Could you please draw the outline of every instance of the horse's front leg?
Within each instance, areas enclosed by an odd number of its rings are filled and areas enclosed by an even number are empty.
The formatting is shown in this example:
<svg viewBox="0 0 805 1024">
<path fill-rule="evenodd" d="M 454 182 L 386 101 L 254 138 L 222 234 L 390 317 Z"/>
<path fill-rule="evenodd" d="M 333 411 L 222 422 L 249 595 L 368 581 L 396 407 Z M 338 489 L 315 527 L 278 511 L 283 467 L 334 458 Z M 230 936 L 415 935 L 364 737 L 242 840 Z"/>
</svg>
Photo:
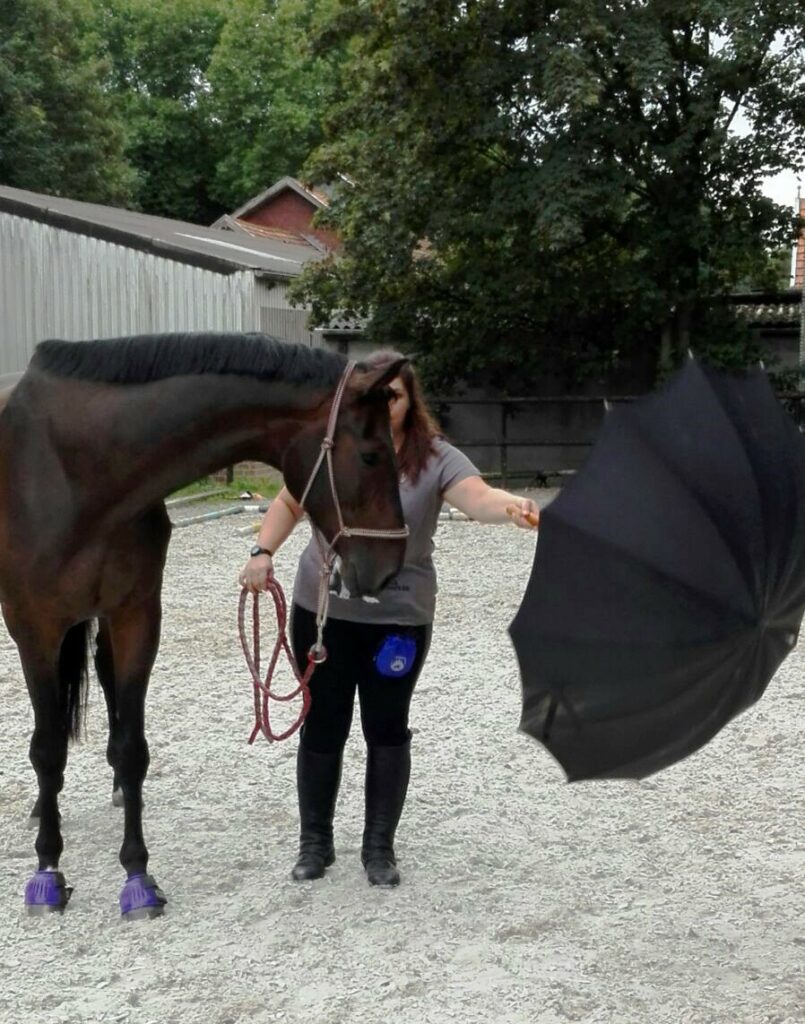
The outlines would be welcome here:
<svg viewBox="0 0 805 1024">
<path fill-rule="evenodd" d="M 62 635 L 43 635 L 23 627 L 13 629 L 34 714 L 34 726 L 29 749 L 30 759 L 37 776 L 38 795 L 31 819 L 38 824 L 35 847 L 38 858 L 38 870 L 25 887 L 25 904 L 30 914 L 64 910 L 72 891 L 58 868 L 63 848 L 58 800 L 63 785 L 70 726 L 70 712 L 67 689 L 60 678 L 59 663 Z"/>
<path fill-rule="evenodd" d="M 158 648 L 161 620 L 161 606 L 158 594 L 139 605 L 118 610 L 107 617 L 114 669 L 116 726 L 113 733 L 114 766 L 123 796 L 124 820 L 124 837 L 119 859 L 128 876 L 120 897 L 121 911 L 126 918 L 153 917 L 162 913 L 166 899 L 147 869 L 149 854 L 144 840 L 142 824 L 142 788 L 149 764 L 149 751 L 144 731 L 144 710 L 148 681 Z"/>
</svg>

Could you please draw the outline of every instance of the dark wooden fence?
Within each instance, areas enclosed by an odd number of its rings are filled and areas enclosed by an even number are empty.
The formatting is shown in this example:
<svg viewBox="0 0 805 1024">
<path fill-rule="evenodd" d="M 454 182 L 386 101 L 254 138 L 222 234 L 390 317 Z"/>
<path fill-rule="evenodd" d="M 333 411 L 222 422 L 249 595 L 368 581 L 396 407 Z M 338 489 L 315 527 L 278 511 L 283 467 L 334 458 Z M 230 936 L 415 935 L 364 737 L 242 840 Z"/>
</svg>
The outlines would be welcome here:
<svg viewBox="0 0 805 1024">
<path fill-rule="evenodd" d="M 597 435 L 607 405 L 632 402 L 635 396 L 573 396 L 493 398 L 458 398 L 438 396 L 429 399 L 429 404 L 453 443 L 475 460 L 486 477 L 500 480 L 505 487 L 515 480 L 527 487 L 557 484 L 580 468 Z M 805 428 L 805 394 L 786 392 L 777 397 L 801 429 Z"/>
</svg>

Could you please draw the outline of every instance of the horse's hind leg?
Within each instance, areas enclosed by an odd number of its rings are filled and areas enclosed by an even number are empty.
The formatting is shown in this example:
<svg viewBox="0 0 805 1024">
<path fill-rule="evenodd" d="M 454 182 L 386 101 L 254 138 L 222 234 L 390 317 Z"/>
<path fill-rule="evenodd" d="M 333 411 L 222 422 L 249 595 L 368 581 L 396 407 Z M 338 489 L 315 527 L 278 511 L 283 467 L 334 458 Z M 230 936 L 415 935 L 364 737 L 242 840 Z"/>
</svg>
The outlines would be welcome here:
<svg viewBox="0 0 805 1024">
<path fill-rule="evenodd" d="M 117 807 L 123 807 L 124 801 L 117 766 L 117 720 L 114 663 L 111 640 L 107 620 L 100 620 L 96 644 L 96 651 L 94 660 L 96 671 L 106 702 L 109 729 L 106 755 L 108 763 L 113 771 L 112 804 Z"/>
<path fill-rule="evenodd" d="M 66 631 L 59 650 L 57 672 L 62 710 L 66 717 L 68 734 L 71 730 L 74 737 L 78 739 L 82 723 L 85 691 L 87 686 L 87 652 L 89 622 L 75 624 Z M 30 826 L 38 828 L 41 815 L 41 793 L 37 798 L 30 815 Z"/>
<path fill-rule="evenodd" d="M 116 724 L 113 759 L 123 796 L 124 818 L 124 837 L 119 859 L 127 874 L 127 881 L 121 894 L 121 910 L 127 917 L 150 916 L 160 913 L 166 901 L 152 877 L 147 874 L 148 856 L 142 829 L 142 787 L 149 764 L 149 751 L 144 732 L 144 708 L 148 682 L 158 646 L 161 621 L 161 606 L 158 592 L 141 604 L 116 611 L 107 618 L 114 666 Z"/>
</svg>

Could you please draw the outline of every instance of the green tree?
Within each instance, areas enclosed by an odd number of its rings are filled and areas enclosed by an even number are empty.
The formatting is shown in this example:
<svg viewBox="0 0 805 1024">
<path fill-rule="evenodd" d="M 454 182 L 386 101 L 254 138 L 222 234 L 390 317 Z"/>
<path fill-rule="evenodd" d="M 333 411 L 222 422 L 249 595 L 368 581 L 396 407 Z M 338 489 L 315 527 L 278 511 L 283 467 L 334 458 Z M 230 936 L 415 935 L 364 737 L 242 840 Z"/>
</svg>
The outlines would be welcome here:
<svg viewBox="0 0 805 1024">
<path fill-rule="evenodd" d="M 85 0 L 5 0 L 0 6 L 0 181 L 10 186 L 97 202 L 124 203 L 130 196 L 133 178 L 123 155 L 123 128 L 102 85 L 107 70 L 98 53 L 98 41 L 92 33 L 92 9 Z"/>
<path fill-rule="evenodd" d="M 227 143 L 218 162 L 215 178 L 216 195 L 225 207 L 233 208 L 287 174 L 296 175 L 314 147 L 322 140 L 322 114 L 335 96 L 341 58 L 341 44 L 314 55 L 308 43 L 320 24 L 331 14 L 337 0 L 233 0 L 224 32 L 208 70 L 212 91 L 211 103 L 216 126 Z"/>
<path fill-rule="evenodd" d="M 736 284 L 736 290 L 779 292 L 792 287 L 792 251 L 790 246 L 786 246 L 768 252 L 766 262 L 759 264 L 750 277 L 739 280 Z"/>
<path fill-rule="evenodd" d="M 762 176 L 802 165 L 805 148 L 805 29 L 791 0 L 411 0 L 344 0 L 318 43 L 325 52 L 337 46 L 351 53 L 343 78 L 353 84 L 326 120 L 326 140 L 308 167 L 310 177 L 342 183 L 327 219 L 345 241 L 342 255 L 307 269 L 296 295 L 311 303 L 319 324 L 339 308 L 371 316 L 371 330 L 378 341 L 402 341 L 420 351 L 434 384 L 481 375 L 517 386 L 551 366 L 574 373 L 643 359 L 648 376 L 671 365 L 686 348 L 724 339 L 708 300 L 757 272 L 771 250 L 790 241 L 795 227 L 791 213 L 761 196 Z M 743 136 L 730 130 L 742 109 L 752 129 Z"/>
<path fill-rule="evenodd" d="M 137 173 L 133 201 L 137 207 L 149 213 L 207 224 L 223 211 L 210 192 L 218 156 L 225 151 L 226 137 L 212 121 L 207 68 L 225 23 L 227 6 L 223 0 L 173 0 L 168 5 L 160 0 L 95 0 L 98 30 L 104 41 L 109 63 L 107 86 L 126 126 L 126 156 Z"/>
</svg>

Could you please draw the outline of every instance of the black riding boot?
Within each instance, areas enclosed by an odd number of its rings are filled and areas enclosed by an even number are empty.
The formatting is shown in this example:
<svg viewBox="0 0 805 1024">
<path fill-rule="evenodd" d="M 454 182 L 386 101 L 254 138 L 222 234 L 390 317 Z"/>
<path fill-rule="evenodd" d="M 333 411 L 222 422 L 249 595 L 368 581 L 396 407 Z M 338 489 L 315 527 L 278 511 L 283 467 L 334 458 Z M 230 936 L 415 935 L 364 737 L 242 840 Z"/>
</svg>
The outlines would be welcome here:
<svg viewBox="0 0 805 1024">
<path fill-rule="evenodd" d="M 365 828 L 363 838 L 361 857 L 370 885 L 393 886 L 400 884 L 400 875 L 396 863 L 393 844 L 396 829 L 405 801 L 410 774 L 410 740 L 401 746 L 389 747 L 368 747 L 367 758 L 365 804 Z"/>
<path fill-rule="evenodd" d="M 320 753 L 309 750 L 300 741 L 297 754 L 297 784 L 301 827 L 299 856 L 292 872 L 293 879 L 299 881 L 320 878 L 335 859 L 333 840 L 333 820 L 341 773 L 342 753 Z"/>
</svg>

